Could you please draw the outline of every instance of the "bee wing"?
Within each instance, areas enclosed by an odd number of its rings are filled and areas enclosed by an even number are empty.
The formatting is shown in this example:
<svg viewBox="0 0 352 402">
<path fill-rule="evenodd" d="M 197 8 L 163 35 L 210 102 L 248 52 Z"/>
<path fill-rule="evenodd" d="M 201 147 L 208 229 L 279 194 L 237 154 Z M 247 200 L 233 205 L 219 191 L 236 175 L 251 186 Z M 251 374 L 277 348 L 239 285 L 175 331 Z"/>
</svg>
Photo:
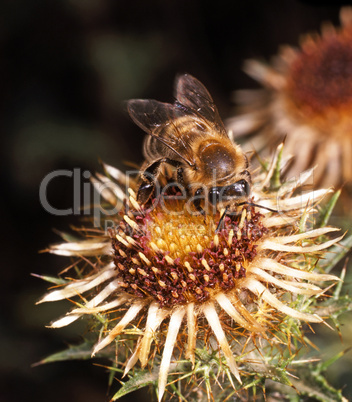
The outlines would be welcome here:
<svg viewBox="0 0 352 402">
<path fill-rule="evenodd" d="M 134 122 L 142 129 L 160 143 L 175 153 L 189 165 L 194 166 L 195 162 L 192 156 L 192 150 L 186 138 L 182 136 L 174 122 L 179 118 L 190 114 L 187 109 L 178 107 L 178 105 L 173 105 L 168 103 L 164 103 L 154 100 L 133 99 L 127 102 L 127 107 L 129 114 Z"/>
<path fill-rule="evenodd" d="M 212 125 L 217 132 L 222 135 L 228 137 L 226 130 L 218 112 L 218 111 L 210 94 L 202 83 L 192 76 L 188 74 L 184 74 L 176 78 L 175 93 L 175 97 L 179 103 L 189 109 L 190 111 L 198 116 L 207 120 L 208 124 Z"/>
</svg>

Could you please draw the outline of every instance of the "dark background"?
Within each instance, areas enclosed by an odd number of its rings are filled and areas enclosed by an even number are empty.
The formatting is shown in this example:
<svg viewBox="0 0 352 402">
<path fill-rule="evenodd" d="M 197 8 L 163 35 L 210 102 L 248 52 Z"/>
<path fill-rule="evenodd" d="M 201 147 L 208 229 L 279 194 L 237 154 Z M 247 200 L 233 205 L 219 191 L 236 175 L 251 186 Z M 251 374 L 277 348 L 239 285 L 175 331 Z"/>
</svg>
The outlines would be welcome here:
<svg viewBox="0 0 352 402">
<path fill-rule="evenodd" d="M 58 402 L 105 401 L 114 393 L 108 390 L 108 377 L 105 369 L 93 365 L 92 361 L 78 362 L 64 362 L 35 367 L 30 366 L 46 356 L 64 348 L 67 343 L 79 343 L 80 325 L 57 330 L 44 327 L 68 308 L 58 303 L 37 306 L 33 305 L 46 290 L 47 285 L 29 273 L 55 275 L 68 263 L 62 258 L 37 252 L 59 239 L 53 229 L 66 230 L 71 223 L 77 222 L 77 217 L 59 217 L 48 214 L 40 204 L 38 191 L 41 180 L 52 170 L 80 168 L 92 171 L 99 170 L 98 158 L 123 169 L 125 161 L 141 162 L 142 132 L 131 123 L 124 109 L 123 100 L 137 97 L 171 101 L 174 77 L 177 73 L 188 72 L 200 79 L 211 92 L 223 118 L 229 117 L 232 111 L 231 92 L 236 89 L 257 87 L 241 70 L 242 61 L 249 57 L 268 58 L 276 52 L 280 44 L 296 45 L 300 34 L 318 30 L 322 21 L 328 20 L 338 25 L 339 3 L 335 1 L 320 2 L 289 0 L 178 1 L 54 0 L 7 0 L 0 3 L 0 122 L 1 234 L 0 397 L 1 401 L 22 401 L 29 400 Z M 55 208 L 68 208 L 72 205 L 73 189 L 72 180 L 58 178 L 48 187 L 48 199 Z M 333 385 L 341 387 L 350 380 L 351 357 L 329 371 Z M 335 332 L 336 350 L 343 349 Z M 352 397 L 351 383 L 344 395 Z M 134 398 L 142 399 L 145 392 Z M 119 386 L 115 381 L 113 391 Z"/>
</svg>

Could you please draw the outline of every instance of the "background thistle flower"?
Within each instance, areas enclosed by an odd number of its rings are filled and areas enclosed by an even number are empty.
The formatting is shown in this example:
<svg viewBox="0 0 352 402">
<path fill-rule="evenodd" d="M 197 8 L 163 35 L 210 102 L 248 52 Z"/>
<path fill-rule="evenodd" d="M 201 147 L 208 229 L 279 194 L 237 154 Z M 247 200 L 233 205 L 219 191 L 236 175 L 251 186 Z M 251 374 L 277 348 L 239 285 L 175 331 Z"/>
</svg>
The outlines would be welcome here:
<svg viewBox="0 0 352 402">
<path fill-rule="evenodd" d="M 264 90 L 239 91 L 234 95 L 239 105 L 239 115 L 227 122 L 236 137 L 251 135 L 248 146 L 257 151 L 274 144 L 286 137 L 285 154 L 294 157 L 287 173 L 288 177 L 299 174 L 310 167 L 315 167 L 314 184 L 324 186 L 339 185 L 352 180 L 351 156 L 352 152 L 351 120 L 352 100 L 352 68 L 351 64 L 352 50 L 352 7 L 341 8 L 340 16 L 342 27 L 336 28 L 327 23 L 323 25 L 321 35 L 305 35 L 298 50 L 290 46 L 283 46 L 270 65 L 254 60 L 248 60 L 244 66 L 245 71 L 264 86 Z"/>
<path fill-rule="evenodd" d="M 163 397 L 168 380 L 179 384 L 178 392 L 171 384 L 169 392 L 183 395 L 189 401 L 197 388 L 202 394 L 201 387 L 204 380 L 207 397 L 222 400 L 232 393 L 254 392 L 259 383 L 264 387 L 265 378 L 270 378 L 282 384 L 293 384 L 289 379 L 289 364 L 294 361 L 304 340 L 301 322 L 322 323 L 326 316 L 320 314 L 317 300 L 327 292 L 319 283 L 340 280 L 335 276 L 313 270 L 319 259 L 323 257 L 330 246 L 342 240 L 343 236 L 327 239 L 325 235 L 338 229 L 330 227 L 311 229 L 306 227 L 308 217 L 312 210 L 329 191 L 325 190 L 303 193 L 296 193 L 303 183 L 288 182 L 269 189 L 281 158 L 276 155 L 272 168 L 254 178 L 253 201 L 265 207 L 279 207 L 282 212 L 274 213 L 252 207 L 242 207 L 237 215 L 225 218 L 223 230 L 215 233 L 219 216 L 207 216 L 205 221 L 202 216 L 185 213 L 184 202 L 171 195 L 165 209 L 158 205 L 150 211 L 137 203 L 133 188 L 125 197 L 113 179 L 124 182 L 124 175 L 112 167 L 104 165 L 109 177 L 109 193 L 107 193 L 107 179 L 102 176 L 94 183 L 109 202 L 127 201 L 126 207 L 115 219 L 116 226 L 108 234 L 76 242 L 67 242 L 50 248 L 51 253 L 80 258 L 92 258 L 88 272 L 81 270 L 79 260 L 76 265 L 82 278 L 69 280 L 65 285 L 51 291 L 40 302 L 54 301 L 78 296 L 75 308 L 50 326 L 55 328 L 65 326 L 83 316 L 94 316 L 104 325 L 95 331 L 100 336 L 91 351 L 93 355 L 103 352 L 114 357 L 115 353 L 111 347 L 114 341 L 118 352 L 117 368 L 131 377 L 113 399 L 133 390 L 137 381 L 140 387 L 151 381 L 157 385 L 159 401 Z M 112 198 L 111 194 L 119 195 L 123 199 Z M 340 395 L 338 391 L 331 391 L 335 397 Z M 183 386 L 183 378 L 191 382 Z"/>
</svg>

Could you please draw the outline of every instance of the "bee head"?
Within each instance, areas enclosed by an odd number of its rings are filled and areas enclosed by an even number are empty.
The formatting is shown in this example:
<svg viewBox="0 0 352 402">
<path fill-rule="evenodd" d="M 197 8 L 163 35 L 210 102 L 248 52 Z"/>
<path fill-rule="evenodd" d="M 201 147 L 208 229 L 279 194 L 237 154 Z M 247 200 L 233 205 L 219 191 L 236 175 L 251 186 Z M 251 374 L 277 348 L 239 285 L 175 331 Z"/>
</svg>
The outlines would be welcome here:
<svg viewBox="0 0 352 402">
<path fill-rule="evenodd" d="M 208 194 L 208 199 L 209 203 L 215 207 L 222 207 L 233 204 L 237 204 L 242 201 L 248 199 L 251 189 L 249 182 L 244 179 L 242 179 L 234 183 L 226 186 L 218 186 L 210 188 Z"/>
</svg>

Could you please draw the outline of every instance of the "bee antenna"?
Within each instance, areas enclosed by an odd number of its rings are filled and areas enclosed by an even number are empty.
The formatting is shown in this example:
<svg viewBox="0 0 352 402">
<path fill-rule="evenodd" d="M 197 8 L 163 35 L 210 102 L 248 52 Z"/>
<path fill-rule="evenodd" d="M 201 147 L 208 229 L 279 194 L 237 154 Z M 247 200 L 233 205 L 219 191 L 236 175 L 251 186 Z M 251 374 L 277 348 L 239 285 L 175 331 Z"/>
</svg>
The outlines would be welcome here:
<svg viewBox="0 0 352 402">
<path fill-rule="evenodd" d="M 218 225 L 215 231 L 216 234 L 219 231 L 225 217 L 227 213 L 227 211 L 229 208 L 229 206 L 226 206 L 224 211 L 220 218 Z"/>
<path fill-rule="evenodd" d="M 264 206 L 261 206 L 261 205 L 249 202 L 243 202 L 237 205 L 241 206 L 244 205 L 252 206 L 260 208 L 267 210 L 271 212 L 279 213 L 279 211 L 274 209 L 269 208 Z"/>
</svg>

